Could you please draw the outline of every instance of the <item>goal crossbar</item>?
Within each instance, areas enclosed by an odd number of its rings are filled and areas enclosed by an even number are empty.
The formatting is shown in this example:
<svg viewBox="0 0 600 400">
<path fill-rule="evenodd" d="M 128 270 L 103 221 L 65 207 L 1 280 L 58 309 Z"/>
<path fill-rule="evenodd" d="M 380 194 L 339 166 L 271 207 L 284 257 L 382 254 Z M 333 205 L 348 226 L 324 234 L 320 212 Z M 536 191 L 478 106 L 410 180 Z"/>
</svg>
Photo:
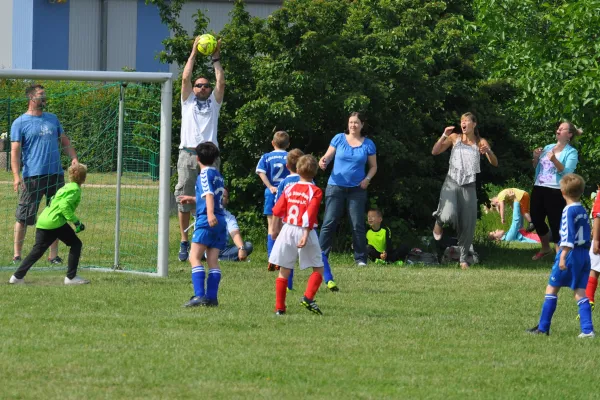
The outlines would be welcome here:
<svg viewBox="0 0 600 400">
<path fill-rule="evenodd" d="M 160 140 L 159 171 L 159 201 L 158 234 L 157 265 L 157 272 L 149 274 L 166 277 L 168 273 L 169 220 L 170 204 L 170 176 L 171 170 L 170 165 L 172 113 L 172 87 L 173 73 L 167 73 L 108 71 L 47 70 L 5 69 L 0 69 L 0 79 L 63 80 L 84 81 L 121 82 L 138 82 L 161 83 Z M 119 129 L 119 136 L 122 137 L 122 123 Z M 122 95 L 120 101 L 123 101 Z"/>
</svg>

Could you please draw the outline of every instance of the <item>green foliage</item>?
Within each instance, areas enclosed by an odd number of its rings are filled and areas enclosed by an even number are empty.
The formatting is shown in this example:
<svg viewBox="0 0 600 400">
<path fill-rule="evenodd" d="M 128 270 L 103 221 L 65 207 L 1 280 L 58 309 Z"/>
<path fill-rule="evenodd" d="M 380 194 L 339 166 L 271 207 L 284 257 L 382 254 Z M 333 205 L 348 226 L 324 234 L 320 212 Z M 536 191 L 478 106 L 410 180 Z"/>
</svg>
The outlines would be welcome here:
<svg viewBox="0 0 600 400">
<path fill-rule="evenodd" d="M 481 181 L 502 181 L 511 173 L 523 170 L 517 159 L 523 152 L 518 142 L 507 136 L 510 118 L 503 116 L 503 105 L 515 95 L 510 86 L 502 81 L 487 83 L 475 68 L 475 54 L 478 49 L 477 36 L 472 34 L 472 12 L 469 1 L 432 2 L 417 0 L 392 2 L 385 0 L 339 1 L 290 0 L 265 20 L 250 17 L 242 0 L 237 0 L 230 14 L 231 20 L 220 33 L 223 42 L 222 59 L 226 74 L 227 86 L 219 127 L 226 179 L 239 200 L 238 207 L 259 212 L 264 189 L 253 172 L 260 155 L 269 150 L 273 131 L 285 128 L 291 135 L 291 145 L 318 157 L 325 152 L 332 137 L 345 129 L 349 112 L 364 111 L 367 117 L 365 131 L 377 144 L 379 171 L 369 190 L 390 221 L 404 220 L 409 228 L 428 226 L 437 203 L 440 187 L 447 170 L 447 155 L 435 158 L 430 155 L 430 149 L 445 125 L 458 124 L 460 114 L 470 110 L 478 114 L 483 135 L 492 143 L 504 168 L 496 170 L 484 167 Z M 175 18 L 183 0 L 168 3 L 163 0 L 147 0 L 159 7 L 164 22 L 176 33 L 163 42 L 166 50 L 160 59 L 184 62 L 189 54 L 192 39 L 180 31 Z M 206 30 L 205 19 L 198 11 L 196 35 Z M 325 186 L 328 173 L 317 175 L 319 186 Z M 197 73 L 205 74 L 206 64 L 202 59 L 197 66 Z M 174 111 L 174 131 L 179 113 Z"/>
<path fill-rule="evenodd" d="M 600 153 L 600 139 L 596 134 L 600 129 L 600 115 L 597 110 L 600 105 L 600 70 L 598 64 L 600 49 L 598 42 L 600 35 L 600 0 L 555 1 L 519 0 L 475 0 L 475 6 L 481 44 L 481 51 L 476 63 L 489 77 L 509 80 L 517 89 L 517 95 L 509 112 L 519 117 L 520 123 L 513 126 L 513 130 L 532 148 L 553 142 L 555 125 L 561 119 L 567 119 L 584 128 L 584 135 L 576 145 L 580 155 L 579 173 L 596 183 L 600 168 L 596 162 Z"/>
</svg>

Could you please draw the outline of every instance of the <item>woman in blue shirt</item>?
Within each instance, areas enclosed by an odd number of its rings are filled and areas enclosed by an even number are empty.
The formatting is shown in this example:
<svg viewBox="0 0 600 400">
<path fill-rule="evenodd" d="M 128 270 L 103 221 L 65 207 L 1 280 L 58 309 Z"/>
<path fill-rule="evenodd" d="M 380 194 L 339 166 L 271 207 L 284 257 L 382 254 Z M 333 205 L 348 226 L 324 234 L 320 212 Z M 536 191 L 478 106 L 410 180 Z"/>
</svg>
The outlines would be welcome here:
<svg viewBox="0 0 600 400">
<path fill-rule="evenodd" d="M 320 167 L 325 170 L 332 160 L 334 162 L 333 169 L 329 179 L 325 194 L 325 213 L 319 239 L 321 248 L 326 259 L 331 250 L 338 220 L 342 217 L 346 202 L 348 206 L 348 212 L 352 224 L 354 257 L 358 266 L 365 266 L 367 261 L 365 226 L 365 216 L 367 197 L 367 188 L 377 170 L 376 147 L 373 141 L 363 136 L 362 131 L 364 119 L 360 113 L 354 111 L 349 117 L 347 130 L 334 136 L 326 153 L 319 162 Z"/>
<path fill-rule="evenodd" d="M 549 232 L 553 242 L 558 243 L 560 239 L 559 231 L 562 212 L 566 204 L 561 192 L 559 182 L 564 175 L 575 172 L 578 161 L 578 151 L 569 144 L 573 137 L 580 135 L 582 131 L 566 120 L 560 124 L 555 134 L 557 142 L 548 145 L 543 148 L 538 148 L 533 151 L 533 166 L 535 170 L 534 186 L 531 195 L 531 215 L 532 221 L 540 238 L 542 247 L 531 259 L 538 260 L 551 253 Z M 550 227 L 545 224 L 547 217 Z"/>
</svg>

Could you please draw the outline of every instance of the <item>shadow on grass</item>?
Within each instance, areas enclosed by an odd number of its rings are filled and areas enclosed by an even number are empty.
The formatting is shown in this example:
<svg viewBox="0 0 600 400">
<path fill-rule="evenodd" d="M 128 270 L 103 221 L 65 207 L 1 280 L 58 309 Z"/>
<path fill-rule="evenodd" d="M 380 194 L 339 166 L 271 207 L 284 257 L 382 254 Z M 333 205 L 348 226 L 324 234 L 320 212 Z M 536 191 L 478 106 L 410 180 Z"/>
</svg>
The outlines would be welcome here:
<svg viewBox="0 0 600 400">
<path fill-rule="evenodd" d="M 540 249 L 540 245 L 501 242 L 497 243 L 483 242 L 485 243 L 476 243 L 475 247 L 480 256 L 481 264 L 477 265 L 478 268 L 495 269 L 517 269 L 550 271 L 553 264 L 555 255 L 554 250 L 549 254 L 540 260 L 534 261 L 531 257 Z"/>
</svg>

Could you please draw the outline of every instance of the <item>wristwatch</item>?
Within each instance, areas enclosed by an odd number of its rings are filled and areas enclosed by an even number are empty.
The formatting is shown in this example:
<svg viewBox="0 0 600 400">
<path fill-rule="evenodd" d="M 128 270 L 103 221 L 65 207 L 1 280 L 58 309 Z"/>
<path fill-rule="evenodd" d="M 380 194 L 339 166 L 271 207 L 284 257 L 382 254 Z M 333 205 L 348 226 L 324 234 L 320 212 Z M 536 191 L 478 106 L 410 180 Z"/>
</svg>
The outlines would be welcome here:
<svg viewBox="0 0 600 400">
<path fill-rule="evenodd" d="M 239 250 L 244 250 L 245 251 L 246 250 L 245 247 L 242 246 L 237 249 Z"/>
</svg>

